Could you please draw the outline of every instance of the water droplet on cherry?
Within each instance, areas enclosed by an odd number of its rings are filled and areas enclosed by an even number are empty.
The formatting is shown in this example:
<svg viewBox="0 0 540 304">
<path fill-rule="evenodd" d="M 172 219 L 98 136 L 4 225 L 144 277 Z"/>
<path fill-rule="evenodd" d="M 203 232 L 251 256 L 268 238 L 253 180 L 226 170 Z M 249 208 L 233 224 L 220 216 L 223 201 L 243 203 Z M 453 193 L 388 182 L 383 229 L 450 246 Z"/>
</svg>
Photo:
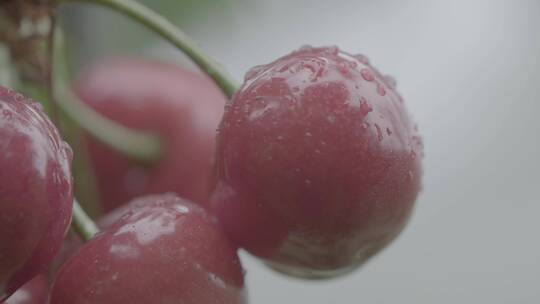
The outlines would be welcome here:
<svg viewBox="0 0 540 304">
<path fill-rule="evenodd" d="M 363 78 L 367 81 L 371 81 L 370 82 L 374 80 L 374 77 L 370 69 L 366 68 L 364 68 L 361 70 L 361 74 Z"/>
<path fill-rule="evenodd" d="M 333 55 L 337 55 L 339 51 L 339 48 L 338 47 L 334 45 L 335 46 L 331 46 L 326 48 L 326 52 Z"/>
<path fill-rule="evenodd" d="M 244 79 L 246 81 L 253 78 L 254 77 L 260 73 L 266 66 L 267 65 L 259 65 L 253 67 L 246 72 Z"/>
<path fill-rule="evenodd" d="M 30 105 L 29 106 L 35 110 L 41 112 L 45 111 L 44 110 L 43 106 L 42 105 L 42 104 L 36 102 L 32 102 L 28 104 Z"/>
<path fill-rule="evenodd" d="M 377 93 L 382 96 L 385 96 L 386 94 L 386 90 L 382 84 L 378 83 L 377 84 Z"/>
<path fill-rule="evenodd" d="M 310 45 L 307 44 L 302 46 L 299 49 L 299 51 L 309 51 L 313 49 L 314 48 Z"/>
<path fill-rule="evenodd" d="M 2 109 L 2 113 L 4 117 L 8 120 L 11 120 L 12 118 L 12 112 L 10 110 L 4 109 L 3 111 Z"/>
<path fill-rule="evenodd" d="M 362 54 L 357 54 L 352 56 L 357 59 L 360 62 L 366 65 L 370 64 L 369 63 L 369 61 L 368 57 Z"/>
<path fill-rule="evenodd" d="M 383 136 L 381 128 L 378 124 L 375 123 L 374 125 L 376 129 L 377 133 L 377 138 L 380 142 L 381 141 L 383 140 Z"/>
<path fill-rule="evenodd" d="M 362 97 L 360 99 L 360 111 L 362 114 L 364 116 L 373 111 L 373 109 L 369 103 L 366 98 Z"/>
</svg>

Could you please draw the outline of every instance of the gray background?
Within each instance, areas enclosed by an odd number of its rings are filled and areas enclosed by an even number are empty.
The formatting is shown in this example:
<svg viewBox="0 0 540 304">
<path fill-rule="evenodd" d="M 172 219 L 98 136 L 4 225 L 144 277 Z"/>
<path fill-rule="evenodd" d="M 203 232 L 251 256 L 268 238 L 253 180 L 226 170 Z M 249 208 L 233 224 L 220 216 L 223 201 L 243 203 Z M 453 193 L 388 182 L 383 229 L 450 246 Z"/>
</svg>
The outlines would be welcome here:
<svg viewBox="0 0 540 304">
<path fill-rule="evenodd" d="M 540 303 L 540 200 L 538 194 L 540 186 L 540 121 L 537 117 L 540 113 L 540 1 L 308 1 L 259 1 L 238 0 L 230 2 L 210 1 L 203 11 L 194 11 L 190 22 L 176 21 L 199 41 L 201 46 L 217 59 L 240 80 L 250 66 L 268 62 L 305 44 L 320 45 L 334 44 L 349 52 L 366 54 L 375 66 L 398 79 L 398 88 L 418 123 L 425 142 L 425 166 L 424 187 L 411 222 L 399 239 L 360 270 L 349 276 L 325 282 L 306 282 L 287 278 L 268 270 L 246 254 L 241 254 L 245 265 L 251 304 L 282 303 L 450 303 Z M 181 60 L 178 52 L 159 40 L 143 47 L 142 53 L 164 59 Z M 98 14 L 132 30 L 132 24 L 115 15 L 97 10 Z M 110 49 L 123 52 L 120 46 L 108 49 L 92 50 L 86 57 L 91 60 L 110 53 Z M 94 24 L 93 31 L 106 28 L 103 24 Z M 141 28 L 136 27 L 137 35 L 148 35 Z"/>
</svg>

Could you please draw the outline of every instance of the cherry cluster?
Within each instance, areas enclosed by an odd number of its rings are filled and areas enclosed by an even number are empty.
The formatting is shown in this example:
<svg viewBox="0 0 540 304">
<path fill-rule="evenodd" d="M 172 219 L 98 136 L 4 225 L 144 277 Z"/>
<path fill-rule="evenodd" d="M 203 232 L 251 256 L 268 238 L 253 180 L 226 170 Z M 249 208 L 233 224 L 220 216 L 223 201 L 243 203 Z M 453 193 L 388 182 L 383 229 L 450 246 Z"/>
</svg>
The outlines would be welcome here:
<svg viewBox="0 0 540 304">
<path fill-rule="evenodd" d="M 101 232 L 85 242 L 70 230 L 74 183 L 70 169 L 73 153 L 39 105 L 9 89 L 0 88 L 0 300 L 7 304 L 152 303 L 247 303 L 243 269 L 237 254 L 238 249 L 244 249 L 273 269 L 288 275 L 310 279 L 332 278 L 353 271 L 390 243 L 405 226 L 420 188 L 422 169 L 422 142 L 391 77 L 383 75 L 369 63 L 365 56 L 349 54 L 334 47 L 315 48 L 306 46 L 268 64 L 255 67 L 248 71 L 243 84 L 229 101 L 207 77 L 176 66 L 135 58 L 112 59 L 85 70 L 75 82 L 74 90 L 87 106 L 129 128 L 155 132 L 165 147 L 160 159 L 146 163 L 125 155 L 88 134 L 84 138 L 104 215 L 96 220 Z"/>
</svg>

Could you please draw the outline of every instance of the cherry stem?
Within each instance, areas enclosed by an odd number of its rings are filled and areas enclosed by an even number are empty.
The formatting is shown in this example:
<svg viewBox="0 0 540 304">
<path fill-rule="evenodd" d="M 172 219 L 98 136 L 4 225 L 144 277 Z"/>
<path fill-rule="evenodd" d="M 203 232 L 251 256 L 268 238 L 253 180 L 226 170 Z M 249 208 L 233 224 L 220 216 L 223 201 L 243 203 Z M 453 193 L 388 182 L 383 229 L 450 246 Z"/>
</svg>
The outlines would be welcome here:
<svg viewBox="0 0 540 304">
<path fill-rule="evenodd" d="M 110 8 L 132 18 L 156 33 L 182 51 L 196 63 L 205 73 L 209 75 L 229 99 L 236 92 L 239 86 L 237 82 L 219 65 L 210 57 L 206 55 L 202 49 L 187 35 L 172 23 L 162 16 L 141 4 L 133 0 L 56 0 L 60 2 L 66 2 L 83 1 L 102 5 Z"/>
<path fill-rule="evenodd" d="M 64 112 L 68 116 L 80 126 L 93 136 L 113 149 L 125 155 L 144 162 L 149 162 L 158 159 L 162 153 L 162 143 L 159 137 L 150 132 L 130 129 L 102 115 L 82 102 L 66 83 L 65 79 L 68 73 L 66 67 L 62 33 L 56 28 L 54 38 L 54 53 L 51 65 L 55 69 L 54 78 L 52 82 L 53 95 L 56 103 Z"/>
<path fill-rule="evenodd" d="M 99 230 L 97 226 L 80 205 L 78 201 L 74 197 L 73 204 L 73 209 L 72 226 L 75 231 L 80 237 L 84 239 L 84 241 L 89 241 L 93 236 L 99 232 Z"/>
<path fill-rule="evenodd" d="M 10 59 L 9 50 L 6 46 L 0 43 L 0 83 L 4 86 L 12 88 L 15 87 L 15 78 L 14 71 L 10 63 Z"/>
</svg>

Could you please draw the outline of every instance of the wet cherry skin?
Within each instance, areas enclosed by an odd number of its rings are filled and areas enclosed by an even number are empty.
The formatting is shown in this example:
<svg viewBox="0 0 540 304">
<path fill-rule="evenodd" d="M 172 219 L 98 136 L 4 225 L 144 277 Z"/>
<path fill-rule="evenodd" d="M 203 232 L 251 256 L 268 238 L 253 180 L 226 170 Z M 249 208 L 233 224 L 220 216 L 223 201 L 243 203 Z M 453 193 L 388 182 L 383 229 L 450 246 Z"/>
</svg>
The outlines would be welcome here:
<svg viewBox="0 0 540 304">
<path fill-rule="evenodd" d="M 97 180 L 102 203 L 105 211 L 111 210 L 137 196 L 170 191 L 202 204 L 207 201 L 211 185 L 213 159 L 215 147 L 215 132 L 221 118 L 226 99 L 209 78 L 174 65 L 152 61 L 147 59 L 125 58 L 105 60 L 83 72 L 76 82 L 76 91 L 86 103 L 104 115 L 129 127 L 152 131 L 161 136 L 165 146 L 165 156 L 155 163 L 149 164 L 137 162 L 92 139 L 88 140 L 88 149 Z"/>
<path fill-rule="evenodd" d="M 73 182 L 70 168 L 72 156 L 71 149 L 61 138 L 56 128 L 44 113 L 40 105 L 11 90 L 0 86 L 0 296 L 0 301 L 38 274 L 43 272 L 59 250 L 71 220 Z"/>
<path fill-rule="evenodd" d="M 229 236 L 235 243 L 262 258 L 275 269 L 296 276 L 310 278 L 327 278 L 350 272 L 383 248 L 398 235 L 406 223 L 420 188 L 422 145 L 421 140 L 400 96 L 394 89 L 395 82 L 392 78 L 383 76 L 361 55 L 353 56 L 334 47 L 322 48 L 305 47 L 266 65 L 258 66 L 247 72 L 245 82 L 227 106 L 217 135 L 216 172 L 216 187 L 209 206 L 220 220 Z"/>
<path fill-rule="evenodd" d="M 219 227 L 216 220 L 197 205 L 172 194 L 146 196 L 135 200 L 130 205 L 130 210 L 117 221 L 81 247 L 60 269 L 53 286 L 50 304 L 70 303 L 77 304 L 98 303 L 102 304 L 177 303 L 193 304 L 228 303 L 245 303 L 243 273 L 236 251 Z"/>
<path fill-rule="evenodd" d="M 2 304 L 48 304 L 49 284 L 47 279 L 45 275 L 38 275 L 21 287 L 6 300 Z"/>
</svg>

